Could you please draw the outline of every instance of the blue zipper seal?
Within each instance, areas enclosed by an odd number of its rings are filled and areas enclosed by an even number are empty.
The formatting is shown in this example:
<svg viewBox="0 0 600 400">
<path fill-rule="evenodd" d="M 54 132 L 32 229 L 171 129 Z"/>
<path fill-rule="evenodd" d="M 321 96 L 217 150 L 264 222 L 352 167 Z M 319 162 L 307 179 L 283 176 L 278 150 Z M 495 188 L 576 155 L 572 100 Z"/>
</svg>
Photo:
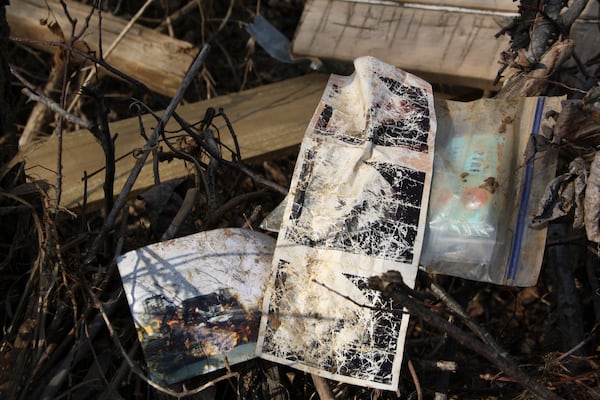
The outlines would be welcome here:
<svg viewBox="0 0 600 400">
<path fill-rule="evenodd" d="M 528 205 L 528 200 L 530 195 L 534 169 L 534 157 L 526 165 L 524 178 L 517 217 L 517 222 L 514 235 L 514 239 L 512 243 L 508 268 L 506 276 L 508 282 L 515 279 L 520 258 L 520 253 L 526 222 L 526 216 Z M 531 135 L 535 135 L 539 132 L 542 119 L 545 102 L 545 97 L 540 97 L 537 101 L 532 130 Z"/>
</svg>

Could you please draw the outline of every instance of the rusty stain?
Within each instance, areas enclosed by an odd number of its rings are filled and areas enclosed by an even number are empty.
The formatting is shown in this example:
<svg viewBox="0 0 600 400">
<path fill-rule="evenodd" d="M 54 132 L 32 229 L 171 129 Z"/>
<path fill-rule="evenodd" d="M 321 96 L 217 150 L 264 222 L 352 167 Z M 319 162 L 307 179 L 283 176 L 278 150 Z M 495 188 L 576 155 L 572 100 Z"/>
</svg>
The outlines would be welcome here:
<svg viewBox="0 0 600 400">
<path fill-rule="evenodd" d="M 503 158 L 504 152 L 505 142 L 503 141 L 499 141 L 497 147 L 497 159 L 498 161 L 496 166 L 496 170 L 499 176 L 503 176 L 502 171 L 503 173 L 503 164 L 504 156 Z"/>
<path fill-rule="evenodd" d="M 484 180 L 484 182 L 478 187 L 488 191 L 493 194 L 499 186 L 499 184 L 497 180 L 493 177 L 489 177 Z"/>
<path fill-rule="evenodd" d="M 270 326 L 274 329 L 272 330 L 277 330 L 281 324 L 281 321 L 278 316 L 278 313 L 270 316 L 269 321 L 268 321 Z"/>
<path fill-rule="evenodd" d="M 510 116 L 506 116 L 502 121 L 500 126 L 497 132 L 501 134 L 506 132 L 506 129 L 507 125 L 512 123 L 513 122 L 513 118 Z"/>
</svg>

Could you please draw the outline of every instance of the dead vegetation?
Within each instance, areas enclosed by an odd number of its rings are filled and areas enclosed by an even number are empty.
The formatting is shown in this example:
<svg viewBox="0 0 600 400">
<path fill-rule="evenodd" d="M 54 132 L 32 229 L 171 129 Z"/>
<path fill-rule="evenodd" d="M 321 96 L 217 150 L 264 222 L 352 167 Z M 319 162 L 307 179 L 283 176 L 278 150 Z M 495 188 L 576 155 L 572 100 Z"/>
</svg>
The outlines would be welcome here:
<svg viewBox="0 0 600 400">
<path fill-rule="evenodd" d="M 318 397 L 343 399 L 424 398 L 490 399 L 495 398 L 600 398 L 598 323 L 600 319 L 600 270 L 597 237 L 599 199 L 591 197 L 600 186 L 597 162 L 600 130 L 597 64 L 579 65 L 567 33 L 572 14 L 564 16 L 561 34 L 555 30 L 563 1 L 522 2 L 522 18 L 509 30 L 514 46 L 505 53 L 503 73 L 509 82 L 496 96 L 569 95 L 552 137 L 533 146 L 555 146 L 562 152 L 557 184 L 545 222 L 550 225 L 542 274 L 536 286 L 527 288 L 504 287 L 423 273 L 414 292 L 389 274 L 371 283 L 403 303 L 413 315 L 408 332 L 401 380 L 397 394 L 321 380 L 285 367 L 257 359 L 168 388 L 156 385 L 148 376 L 114 260 L 115 255 L 164 239 L 218 227 L 255 227 L 284 198 L 295 161 L 295 153 L 249 166 L 235 147 L 224 147 L 214 129 L 215 119 L 227 120 L 227 110 L 208 110 L 192 122 L 178 117 L 176 106 L 309 73 L 309 64 L 282 64 L 270 58 L 244 31 L 244 26 L 259 12 L 291 39 L 301 14 L 303 1 L 158 1 L 118 0 L 101 2 L 102 13 L 130 18 L 147 6 L 138 23 L 190 43 L 199 50 L 188 78 L 173 98 L 158 94 L 115 68 L 99 53 L 90 53 L 82 43 L 86 21 L 72 19 L 70 26 L 55 27 L 50 20 L 45 22 L 62 40 L 55 40 L 53 54 L 43 53 L 21 38 L 5 39 L 4 7 L 0 5 L 0 105 L 3 117 L 0 123 L 3 167 L 0 185 L 0 315 L 2 322 L 0 357 L 0 399 L 177 398 L 309 399 Z M 87 128 L 97 139 L 106 157 L 104 203 L 72 210 L 61 207 L 60 150 L 57 159 L 57 180 L 52 182 L 26 180 L 28 165 L 7 163 L 16 153 L 24 129 L 38 136 L 65 136 L 76 126 Z M 182 159 L 190 163 L 190 177 L 173 182 L 156 181 L 153 188 L 132 199 L 127 188 L 113 194 L 115 132 L 111 132 L 109 122 L 139 114 L 155 113 L 156 127 L 140 127 L 148 144 L 138 152 L 132 180 L 147 157 L 156 163 Z M 175 119 L 181 128 L 176 140 L 166 138 L 161 128 L 168 119 Z M 530 37 L 531 28 L 541 21 L 553 21 L 548 31 Z M 570 171 L 569 164 L 581 158 L 584 172 Z M 586 177 L 590 198 L 577 182 Z M 219 135 L 236 136 L 233 124 Z M 91 65 L 92 79 L 83 85 Z M 572 2 L 571 13 L 583 2 Z"/>
</svg>

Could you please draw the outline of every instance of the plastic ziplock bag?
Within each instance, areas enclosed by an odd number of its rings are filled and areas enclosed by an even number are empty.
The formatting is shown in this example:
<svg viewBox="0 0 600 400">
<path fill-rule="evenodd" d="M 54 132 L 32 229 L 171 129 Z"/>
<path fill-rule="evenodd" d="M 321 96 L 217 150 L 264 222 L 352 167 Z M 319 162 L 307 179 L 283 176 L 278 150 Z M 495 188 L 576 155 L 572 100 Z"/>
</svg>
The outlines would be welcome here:
<svg viewBox="0 0 600 400">
<path fill-rule="evenodd" d="M 517 286 L 531 286 L 537 282 L 545 246 L 546 230 L 535 230 L 529 227 L 546 184 L 554 177 L 556 166 L 556 151 L 550 148 L 536 153 L 531 150 L 536 140 L 530 136 L 541 134 L 553 125 L 549 110 L 560 111 L 560 98 L 531 97 L 511 100 L 483 99 L 471 102 L 436 101 L 436 113 L 438 120 L 433 179 L 421 265 L 432 271 L 480 281 Z"/>
</svg>

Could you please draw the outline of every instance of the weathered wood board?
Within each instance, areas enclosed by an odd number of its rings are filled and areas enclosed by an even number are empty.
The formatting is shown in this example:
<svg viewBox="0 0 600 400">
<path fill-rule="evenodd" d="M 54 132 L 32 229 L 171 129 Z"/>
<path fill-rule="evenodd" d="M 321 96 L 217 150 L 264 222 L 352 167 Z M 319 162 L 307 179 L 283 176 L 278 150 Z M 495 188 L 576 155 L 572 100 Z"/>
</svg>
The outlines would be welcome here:
<svg viewBox="0 0 600 400">
<path fill-rule="evenodd" d="M 152 90 L 168 96 L 174 95 L 198 51 L 192 44 L 158 33 L 151 29 L 135 24 L 111 54 L 105 60 L 121 71 L 142 82 Z M 11 2 L 7 9 L 7 21 L 11 30 L 11 36 L 30 40 L 32 45 L 44 50 L 53 52 L 56 48 L 43 43 L 47 41 L 62 41 L 48 27 L 39 22 L 45 20 L 51 21 L 56 19 L 68 40 L 72 29 L 59 0 L 19 0 Z M 127 24 L 127 20 L 118 18 L 105 11 L 102 15 L 102 46 L 105 52 Z M 98 13 L 96 9 L 81 39 L 86 44 L 78 46 L 83 49 L 87 47 L 98 54 L 99 42 Z M 67 1 L 68 9 L 71 16 L 77 20 L 77 34 L 83 29 L 86 19 L 92 10 L 91 7 L 75 1 Z"/>
<path fill-rule="evenodd" d="M 238 138 L 243 159 L 250 160 L 268 156 L 292 148 L 300 143 L 327 81 L 327 74 L 312 74 L 298 78 L 183 106 L 176 110 L 178 114 L 190 123 L 201 120 L 208 107 L 223 108 L 230 119 Z M 65 134 L 63 145 L 63 185 L 61 205 L 70 208 L 76 208 L 82 204 L 84 185 L 82 179 L 85 170 L 90 174 L 104 166 L 104 157 L 100 145 L 88 131 L 81 130 Z M 112 134 L 119 134 L 116 143 L 116 157 L 126 156 L 116 163 L 115 193 L 119 193 L 135 162 L 133 156 L 127 153 L 144 145 L 144 141 L 140 135 L 137 117 L 112 123 L 110 127 Z M 43 179 L 55 185 L 58 147 L 56 137 L 22 150 L 12 162 L 26 160 L 26 172 L 31 179 Z M 160 176 L 162 181 L 187 176 L 192 170 L 191 166 L 186 166 L 183 161 L 174 161 L 160 164 Z M 102 187 L 104 172 L 92 176 L 88 182 L 88 205 L 103 199 Z M 152 166 L 146 164 L 133 189 L 138 192 L 153 185 Z M 217 126 L 222 133 L 223 142 L 233 149 L 233 143 L 229 139 L 222 119 L 217 119 Z M 150 133 L 156 122 L 150 115 L 143 117 L 146 132 Z M 178 129 L 178 125 L 171 119 L 166 130 Z M 151 156 L 146 163 L 151 165 Z"/>
<path fill-rule="evenodd" d="M 457 11 L 483 13 L 487 12 L 498 13 L 508 13 L 516 15 L 518 6 L 520 2 L 513 0 L 418 0 L 407 2 L 399 0 L 345 0 L 359 3 L 378 4 L 401 5 L 408 7 L 417 8 L 445 9 L 448 10 L 453 8 Z M 597 2 L 591 1 L 583 12 L 580 18 L 589 19 L 597 19 L 599 6 Z"/>
<path fill-rule="evenodd" d="M 505 35 L 497 39 L 493 37 L 517 15 L 518 2 L 503 0 L 481 2 L 472 0 L 449 0 L 443 1 L 419 0 L 408 3 L 403 2 L 363 0 L 348 1 L 336 0 L 308 0 L 293 43 L 292 51 L 297 57 L 309 56 L 327 59 L 350 61 L 360 56 L 371 55 L 421 76 L 429 81 L 485 89 L 495 89 L 493 83 L 500 66 L 498 62 L 500 52 L 509 48 L 509 38 Z M 597 7 L 594 1 L 586 10 L 584 16 L 573 26 L 572 37 L 587 36 L 590 40 L 575 41 L 580 44 L 579 54 L 596 53 L 595 47 L 599 42 L 600 36 L 592 18 Z"/>
</svg>

